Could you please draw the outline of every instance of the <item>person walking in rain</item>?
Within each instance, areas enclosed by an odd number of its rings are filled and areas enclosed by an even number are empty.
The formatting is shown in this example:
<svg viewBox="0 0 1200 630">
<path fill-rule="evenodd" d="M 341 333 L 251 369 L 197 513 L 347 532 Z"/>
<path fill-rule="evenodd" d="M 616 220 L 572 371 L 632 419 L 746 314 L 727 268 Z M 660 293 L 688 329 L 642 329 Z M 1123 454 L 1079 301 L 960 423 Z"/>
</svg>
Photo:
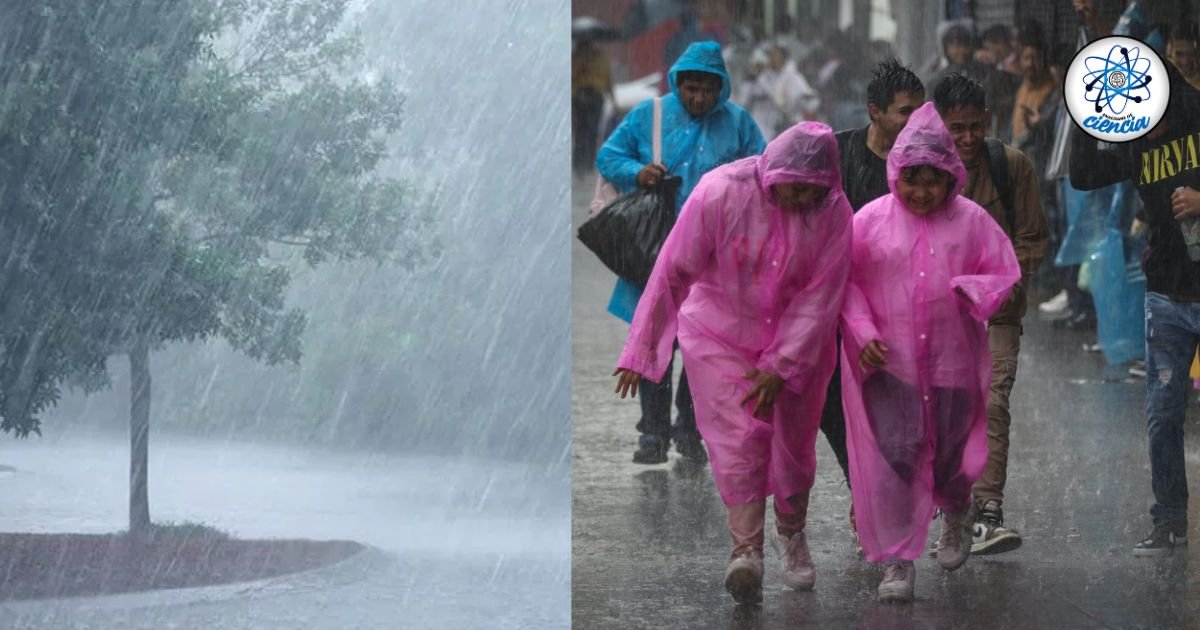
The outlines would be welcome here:
<svg viewBox="0 0 1200 630">
<path fill-rule="evenodd" d="M 617 393 L 637 395 L 639 382 L 660 379 L 669 367 L 676 331 L 692 384 L 698 425 L 710 452 L 715 483 L 727 510 L 733 549 L 725 575 L 725 587 L 739 604 L 761 602 L 766 497 L 773 495 L 777 537 L 784 560 L 783 582 L 796 590 L 812 589 L 816 578 L 805 535 L 808 496 L 815 477 L 815 441 L 827 380 L 836 360 L 834 333 L 849 270 L 851 209 L 843 193 L 833 130 L 819 122 L 802 122 L 772 141 L 761 156 L 741 160 L 706 175 L 692 194 L 661 251 L 617 366 Z"/>
<path fill-rule="evenodd" d="M 909 117 L 926 100 L 924 87 L 917 75 L 894 58 L 888 58 L 879 63 L 867 88 L 867 104 L 870 123 L 865 127 L 841 131 L 836 134 L 845 194 L 855 212 L 868 203 L 888 193 L 887 158 L 898 135 L 905 126 Z M 829 381 L 821 423 L 821 430 L 825 435 L 847 482 L 850 482 L 846 444 L 846 432 L 842 401 L 840 372 L 837 365 Z M 855 515 L 852 503 L 849 516 L 851 531 L 855 530 Z"/>
<path fill-rule="evenodd" d="M 731 86 L 718 43 L 709 41 L 691 44 L 668 73 L 671 93 L 662 98 L 662 164 L 652 164 L 653 103 L 648 100 L 633 108 L 602 147 L 597 157 L 597 171 L 623 194 L 639 186 L 652 187 L 667 174 L 679 176 L 682 182 L 677 194 L 676 211 L 682 206 L 704 174 L 720 165 L 761 153 L 765 145 L 762 134 L 749 114 L 739 106 L 729 102 Z M 642 464 L 666 463 L 670 441 L 674 439 L 677 451 L 689 459 L 704 461 L 705 451 L 695 425 L 695 415 L 686 373 L 681 373 L 675 400 L 680 415 L 674 429 L 671 424 L 671 368 L 669 364 L 661 381 L 642 388 L 640 402 L 642 415 L 637 427 L 642 436 L 632 461 Z M 641 294 L 638 288 L 619 278 L 608 307 L 609 312 L 630 323 Z"/>
<path fill-rule="evenodd" d="M 813 120 L 819 108 L 819 98 L 793 62 L 787 58 L 786 48 L 776 42 L 757 48 L 751 60 L 754 74 L 743 83 L 738 91 L 740 101 L 751 113 L 767 140 L 772 139 L 801 120 Z"/>
<path fill-rule="evenodd" d="M 1171 64 L 1164 64 L 1171 86 L 1166 114 L 1148 134 L 1129 142 L 1101 149 L 1095 139 L 1076 128 L 1071 133 L 1070 185 L 1081 190 L 1093 190 L 1128 180 L 1134 184 L 1142 201 L 1147 224 L 1148 246 L 1141 260 L 1145 274 L 1146 401 L 1145 405 L 1153 497 L 1151 531 L 1132 548 L 1134 556 L 1161 556 L 1187 545 L 1188 499 L 1184 436 L 1186 413 L 1189 402 L 1189 368 L 1200 340 L 1200 255 L 1187 245 L 1183 231 L 1200 221 L 1200 168 L 1191 149 L 1200 130 L 1200 93 L 1190 87 L 1180 72 Z"/>
<path fill-rule="evenodd" d="M 925 87 L 914 72 L 894 58 L 887 58 L 878 65 L 867 87 L 867 105 L 869 124 L 864 127 L 840 131 L 836 134 L 846 195 L 855 212 L 868 203 L 888 193 L 888 183 L 886 175 L 886 160 L 897 137 L 913 112 L 925 102 L 926 94 Z"/>
<path fill-rule="evenodd" d="M 971 489 L 987 461 L 986 411 L 991 371 L 986 322 L 1003 304 L 1022 275 L 1011 242 L 985 209 L 960 195 L 969 178 L 951 137 L 931 102 L 914 111 L 887 159 L 890 194 L 867 205 L 854 216 L 851 275 L 842 316 L 842 383 L 847 422 L 852 487 L 859 537 L 867 561 L 886 565 L 877 595 L 881 601 L 907 602 L 912 600 L 915 575 L 913 561 L 921 555 L 935 506 L 943 512 L 943 527 L 937 550 L 937 562 L 948 571 L 959 568 L 969 556 L 974 513 Z"/>
<path fill-rule="evenodd" d="M 575 43 L 572 53 L 572 162 L 574 171 L 579 174 L 589 169 L 595 160 L 599 135 L 599 128 L 605 97 L 616 107 L 616 102 L 608 55 L 593 40 L 584 38 Z"/>
<path fill-rule="evenodd" d="M 934 89 L 933 102 L 948 130 L 968 175 L 961 195 L 983 207 L 1002 228 L 1012 243 L 1021 269 L 1022 281 L 1014 286 L 1011 296 L 989 320 L 987 332 L 992 361 L 991 380 L 987 408 L 988 458 L 981 477 L 973 488 L 979 516 L 973 528 L 972 554 L 998 553 L 1015 549 L 1023 542 L 1018 531 L 1005 527 L 1002 508 L 1007 474 L 1010 423 L 1009 398 L 1015 381 L 1029 280 L 1040 267 L 1050 235 L 1041 200 L 1038 177 L 1029 158 L 1015 148 L 992 141 L 998 155 L 993 156 L 984 138 L 989 127 L 991 114 L 986 107 L 984 86 L 966 76 L 951 73 Z"/>
</svg>

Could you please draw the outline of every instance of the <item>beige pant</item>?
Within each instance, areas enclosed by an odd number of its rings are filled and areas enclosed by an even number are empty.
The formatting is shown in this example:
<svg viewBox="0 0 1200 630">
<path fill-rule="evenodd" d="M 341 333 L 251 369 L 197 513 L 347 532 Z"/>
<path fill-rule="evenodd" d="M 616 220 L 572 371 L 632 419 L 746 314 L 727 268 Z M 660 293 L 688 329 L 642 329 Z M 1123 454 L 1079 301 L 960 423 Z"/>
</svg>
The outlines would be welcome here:
<svg viewBox="0 0 1200 630">
<path fill-rule="evenodd" d="M 989 343 L 992 360 L 992 375 L 987 412 L 988 416 L 988 458 L 981 476 L 974 486 L 973 492 L 977 502 L 982 504 L 991 499 L 1002 505 L 1007 474 L 1007 465 L 1009 445 L 1009 431 L 1011 420 L 1009 401 L 1017 370 L 1021 327 L 1011 325 L 990 325 L 988 331 Z"/>
<path fill-rule="evenodd" d="M 731 558 L 747 552 L 755 552 L 760 558 L 763 554 L 764 529 L 766 506 L 765 501 L 753 501 L 746 504 L 728 507 L 728 525 L 734 547 Z M 787 500 L 793 511 L 789 514 L 780 511 L 776 502 L 775 506 L 776 530 L 781 537 L 789 537 L 804 530 L 806 523 L 806 516 L 808 504 L 808 493 L 801 495 L 794 495 Z"/>
</svg>

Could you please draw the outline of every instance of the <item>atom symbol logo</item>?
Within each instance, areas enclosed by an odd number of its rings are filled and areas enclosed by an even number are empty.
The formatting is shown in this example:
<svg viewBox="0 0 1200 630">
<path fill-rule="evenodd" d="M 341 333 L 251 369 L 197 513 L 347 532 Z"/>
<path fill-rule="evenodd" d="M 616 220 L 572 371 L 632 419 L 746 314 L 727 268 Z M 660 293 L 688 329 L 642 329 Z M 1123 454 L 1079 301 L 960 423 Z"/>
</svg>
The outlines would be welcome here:
<svg viewBox="0 0 1200 630">
<path fill-rule="evenodd" d="M 1088 56 L 1084 61 L 1087 72 L 1083 78 L 1087 101 L 1094 104 L 1095 112 L 1100 113 L 1106 106 L 1113 115 L 1122 115 L 1129 100 L 1139 104 L 1151 98 L 1149 87 L 1151 80 L 1149 73 L 1151 62 L 1149 58 L 1140 56 L 1140 48 L 1135 47 L 1131 49 L 1114 44 L 1106 57 Z"/>
</svg>

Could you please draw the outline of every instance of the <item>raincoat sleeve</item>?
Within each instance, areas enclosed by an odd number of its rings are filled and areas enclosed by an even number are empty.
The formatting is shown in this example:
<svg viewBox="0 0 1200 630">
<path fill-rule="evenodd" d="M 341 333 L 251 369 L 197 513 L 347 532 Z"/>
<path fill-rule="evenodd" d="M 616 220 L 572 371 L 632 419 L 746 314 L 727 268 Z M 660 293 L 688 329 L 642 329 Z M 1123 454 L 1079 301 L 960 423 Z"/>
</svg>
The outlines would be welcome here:
<svg viewBox="0 0 1200 630">
<path fill-rule="evenodd" d="M 862 349 L 872 340 L 882 339 L 874 322 L 869 303 L 864 292 L 856 281 L 856 272 L 865 266 L 868 256 L 868 245 L 865 238 L 858 234 L 860 227 L 856 222 L 851 249 L 851 270 L 847 284 L 841 315 L 842 334 L 852 363 L 856 362 Z"/>
<path fill-rule="evenodd" d="M 760 129 L 752 116 L 743 110 L 739 112 L 738 133 L 741 143 L 738 157 L 743 158 L 761 154 L 766 149 L 766 143 Z"/>
<path fill-rule="evenodd" d="M 602 177 L 615 185 L 620 191 L 627 192 L 634 190 L 637 186 L 637 175 L 645 165 L 641 160 L 640 147 L 651 144 L 649 119 L 652 114 L 652 103 L 648 101 L 640 104 L 630 111 L 598 152 L 596 162 L 597 169 Z"/>
<path fill-rule="evenodd" d="M 838 212 L 826 246 L 818 257 L 819 262 L 805 285 L 798 289 L 784 309 L 772 341 L 762 353 L 756 365 L 757 370 L 777 375 L 790 382 L 816 367 L 821 361 L 820 349 L 825 341 L 830 341 L 836 328 L 850 271 L 851 227 L 851 214 L 847 203 L 836 207 Z"/>
<path fill-rule="evenodd" d="M 1020 268 L 1011 242 L 1003 230 L 985 211 L 976 217 L 974 231 L 976 260 L 974 266 L 975 273 L 956 276 L 950 279 L 950 286 L 965 293 L 970 303 L 969 314 L 978 321 L 985 322 L 1001 307 L 1010 294 L 1015 284 L 1021 280 Z"/>
<path fill-rule="evenodd" d="M 654 382 L 660 382 L 671 359 L 677 330 L 678 314 L 691 285 L 708 265 L 715 249 L 717 215 L 720 195 L 711 194 L 707 177 L 688 198 L 661 250 L 636 310 L 629 335 L 616 367 L 634 371 Z"/>
<path fill-rule="evenodd" d="M 1097 140 L 1089 136 L 1076 127 L 1071 132 L 1071 149 L 1069 167 L 1070 185 L 1078 190 L 1093 190 L 1134 178 L 1136 173 L 1134 160 L 1126 143 L 1112 148 L 1100 149 L 1097 145 Z"/>
</svg>

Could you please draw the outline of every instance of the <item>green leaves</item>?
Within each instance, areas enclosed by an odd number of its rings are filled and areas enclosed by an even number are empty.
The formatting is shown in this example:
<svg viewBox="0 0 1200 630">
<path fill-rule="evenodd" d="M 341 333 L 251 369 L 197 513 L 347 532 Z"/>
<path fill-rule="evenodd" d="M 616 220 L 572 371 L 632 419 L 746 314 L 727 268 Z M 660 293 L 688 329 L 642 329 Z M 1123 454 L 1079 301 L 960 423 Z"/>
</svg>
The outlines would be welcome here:
<svg viewBox="0 0 1200 630">
<path fill-rule="evenodd" d="M 245 354 L 270 364 L 300 361 L 305 315 L 283 303 L 289 277 L 282 253 L 295 248 L 309 264 L 359 258 L 414 264 L 429 254 L 428 220 L 409 187 L 377 174 L 386 156 L 384 138 L 399 130 L 404 100 L 394 84 L 351 75 L 362 47 L 357 32 L 344 28 L 347 0 L 56 0 L 0 6 L 0 255 L 0 410 L 0 429 L 22 436 L 39 429 L 36 414 L 55 403 L 64 382 L 95 389 L 106 384 L 106 359 L 143 341 L 153 346 L 220 335 Z"/>
</svg>

